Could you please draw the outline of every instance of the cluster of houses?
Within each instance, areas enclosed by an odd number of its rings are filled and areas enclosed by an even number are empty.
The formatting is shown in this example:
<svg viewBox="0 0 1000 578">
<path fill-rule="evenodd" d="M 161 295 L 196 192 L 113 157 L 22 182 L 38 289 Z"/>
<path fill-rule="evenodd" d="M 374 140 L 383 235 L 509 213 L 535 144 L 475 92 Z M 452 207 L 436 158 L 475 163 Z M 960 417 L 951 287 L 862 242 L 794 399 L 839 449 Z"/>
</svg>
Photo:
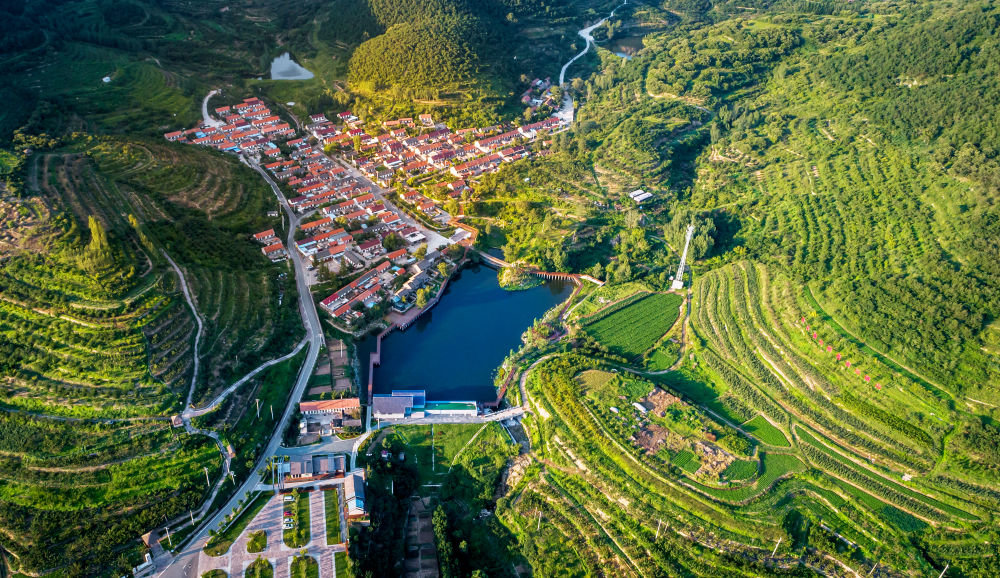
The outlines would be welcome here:
<svg viewBox="0 0 1000 578">
<path fill-rule="evenodd" d="M 263 254 L 269 258 L 273 262 L 278 262 L 287 259 L 287 252 L 285 246 L 277 236 L 274 229 L 269 229 L 253 235 L 254 240 L 263 245 L 262 250 Z"/>
<path fill-rule="evenodd" d="M 530 153 L 525 147 L 516 145 L 520 141 L 531 141 L 540 135 L 564 127 L 561 120 L 553 118 L 503 132 L 503 127 L 471 128 L 452 131 L 446 126 L 434 123 L 430 115 L 420 115 L 417 123 L 410 117 L 383 122 L 382 127 L 386 132 L 375 135 L 369 133 L 358 118 L 348 111 L 338 115 L 338 125 L 321 115 L 313 115 L 307 129 L 319 144 L 340 148 L 344 156 L 369 178 L 387 187 L 395 176 L 409 177 L 447 170 L 457 178 L 476 176 L 496 169 L 502 163 L 528 157 Z"/>
<path fill-rule="evenodd" d="M 220 123 L 215 123 L 215 126 L 201 126 L 197 128 L 167 133 L 163 136 L 169 141 L 210 146 L 219 150 L 237 153 L 246 152 L 259 152 L 266 156 L 276 156 L 280 152 L 277 145 L 273 141 L 278 139 L 282 140 L 294 134 L 294 129 L 286 122 L 271 112 L 264 102 L 255 97 L 246 99 L 237 105 L 215 108 L 215 114 L 224 120 Z"/>
<path fill-rule="evenodd" d="M 445 257 L 438 251 L 431 251 L 418 261 L 405 249 L 400 249 L 382 256 L 376 264 L 359 277 L 321 301 L 320 307 L 334 317 L 349 326 L 354 324 L 363 318 L 365 310 L 388 300 L 396 311 L 404 312 L 412 306 L 416 292 L 441 275 L 436 266 Z M 395 281 L 401 277 L 403 281 Z"/>
<path fill-rule="evenodd" d="M 345 519 L 350 520 L 358 520 L 366 517 L 365 482 L 365 474 L 363 469 L 357 469 L 353 471 L 347 471 L 346 455 L 305 455 L 303 456 L 292 456 L 283 469 L 285 481 L 293 481 L 298 482 L 338 478 L 343 478 Z M 323 489 L 331 490 L 337 486 L 328 486 Z"/>
<path fill-rule="evenodd" d="M 551 90 L 552 84 L 550 78 L 546 78 L 543 80 L 535 78 L 527 89 L 521 94 L 521 102 L 533 111 L 542 106 L 548 106 L 554 109 L 559 108 L 560 104 L 556 99 Z"/>
</svg>

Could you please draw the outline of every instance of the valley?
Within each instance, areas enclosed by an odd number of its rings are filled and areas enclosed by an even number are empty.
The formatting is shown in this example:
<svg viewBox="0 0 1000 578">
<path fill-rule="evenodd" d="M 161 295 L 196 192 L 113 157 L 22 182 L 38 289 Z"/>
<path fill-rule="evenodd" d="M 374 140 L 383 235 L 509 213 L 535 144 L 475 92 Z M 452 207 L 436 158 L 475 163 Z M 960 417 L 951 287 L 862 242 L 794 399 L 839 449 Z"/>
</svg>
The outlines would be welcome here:
<svg viewBox="0 0 1000 578">
<path fill-rule="evenodd" d="M 0 7 L 8 29 L 0 48 L 0 321 L 0 553 L 0 576 L 512 576 L 995 576 L 998 570 L 1000 313 L 997 129 L 1000 9 L 994 1 L 544 0 L 306 0 L 297 4 L 62 0 Z"/>
</svg>

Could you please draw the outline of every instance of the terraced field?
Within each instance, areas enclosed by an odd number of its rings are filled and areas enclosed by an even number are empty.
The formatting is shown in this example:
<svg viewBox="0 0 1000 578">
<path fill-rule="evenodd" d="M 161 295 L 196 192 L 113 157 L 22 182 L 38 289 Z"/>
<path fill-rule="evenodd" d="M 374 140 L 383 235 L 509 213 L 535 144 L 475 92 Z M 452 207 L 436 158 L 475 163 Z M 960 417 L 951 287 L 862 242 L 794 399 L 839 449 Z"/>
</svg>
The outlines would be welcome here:
<svg viewBox="0 0 1000 578">
<path fill-rule="evenodd" d="M 536 571 L 555 558 L 581 573 L 605 567 L 618 574 L 647 575 L 654 566 L 676 575 L 771 575 L 793 558 L 815 571 L 869 572 L 878 560 L 887 567 L 924 573 L 930 566 L 924 552 L 909 540 L 920 539 L 931 552 L 947 552 L 950 560 L 970 559 L 973 568 L 992 546 L 967 536 L 988 536 L 998 503 L 975 460 L 969 460 L 953 437 L 967 418 L 915 381 L 868 358 L 829 328 L 808 322 L 813 315 L 803 288 L 761 265 L 743 261 L 708 272 L 694 284 L 693 358 L 685 359 L 681 370 L 652 378 L 673 397 L 643 397 L 646 411 L 633 411 L 630 404 L 647 390 L 577 354 L 559 354 L 539 364 L 526 383 L 536 415 L 527 425 L 537 461 L 510 493 L 499 515 L 523 543 Z M 733 438 L 750 442 L 746 456 L 734 450 Z M 704 413 L 693 413 L 674 401 L 678 397 Z M 904 544 L 892 552 L 879 545 L 885 543 Z M 655 451 L 657 443 L 683 450 Z"/>
</svg>

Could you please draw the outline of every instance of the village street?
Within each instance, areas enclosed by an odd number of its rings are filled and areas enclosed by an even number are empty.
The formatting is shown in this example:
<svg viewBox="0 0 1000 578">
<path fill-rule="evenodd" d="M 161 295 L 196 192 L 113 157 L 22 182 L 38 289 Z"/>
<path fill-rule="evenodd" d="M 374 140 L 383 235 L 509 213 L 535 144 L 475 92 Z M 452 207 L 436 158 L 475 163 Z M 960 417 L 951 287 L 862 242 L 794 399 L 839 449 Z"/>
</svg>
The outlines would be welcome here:
<svg viewBox="0 0 1000 578">
<path fill-rule="evenodd" d="M 420 230 L 427 238 L 427 245 L 429 251 L 454 242 L 440 234 L 429 229 L 404 211 L 400 209 L 386 197 L 385 190 L 371 180 L 355 167 L 337 157 L 331 157 L 347 171 L 350 176 L 356 179 L 365 186 L 369 187 L 376 199 L 384 203 L 388 209 L 397 213 L 403 222 Z"/>
</svg>

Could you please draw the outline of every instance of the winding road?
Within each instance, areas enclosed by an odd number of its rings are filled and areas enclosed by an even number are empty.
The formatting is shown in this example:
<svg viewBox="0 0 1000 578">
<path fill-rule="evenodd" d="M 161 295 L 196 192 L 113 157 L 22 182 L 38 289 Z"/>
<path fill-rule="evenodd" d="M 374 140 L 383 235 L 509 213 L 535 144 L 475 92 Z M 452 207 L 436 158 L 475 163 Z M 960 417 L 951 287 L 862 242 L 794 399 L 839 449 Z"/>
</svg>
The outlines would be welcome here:
<svg viewBox="0 0 1000 578">
<path fill-rule="evenodd" d="M 200 364 L 200 354 L 199 350 L 201 334 L 203 333 L 203 323 L 201 318 L 198 313 L 190 292 L 184 273 L 166 252 L 161 250 L 162 253 L 178 275 L 184 297 L 196 321 L 197 327 L 197 332 L 195 336 L 194 351 L 194 369 L 185 407 L 190 407 L 196 387 Z"/>
<path fill-rule="evenodd" d="M 215 95 L 220 93 L 222 91 L 216 89 L 209 92 L 203 100 L 202 105 L 202 113 L 204 125 L 212 127 L 224 126 L 223 122 L 213 118 L 209 115 L 208 106 L 209 100 Z"/>
<path fill-rule="evenodd" d="M 592 32 L 610 18 L 614 16 L 615 11 L 627 4 L 626 0 L 623 3 L 611 11 L 607 17 L 603 18 L 595 23 L 578 31 L 578 35 L 585 40 L 585 46 L 581 51 L 563 65 L 560 71 L 559 80 L 558 84 L 561 88 L 565 83 L 565 75 L 568 68 L 576 61 L 586 54 L 594 43 Z M 566 92 L 562 106 L 553 116 L 558 118 L 567 123 L 573 122 L 574 113 L 573 98 Z"/>
</svg>

